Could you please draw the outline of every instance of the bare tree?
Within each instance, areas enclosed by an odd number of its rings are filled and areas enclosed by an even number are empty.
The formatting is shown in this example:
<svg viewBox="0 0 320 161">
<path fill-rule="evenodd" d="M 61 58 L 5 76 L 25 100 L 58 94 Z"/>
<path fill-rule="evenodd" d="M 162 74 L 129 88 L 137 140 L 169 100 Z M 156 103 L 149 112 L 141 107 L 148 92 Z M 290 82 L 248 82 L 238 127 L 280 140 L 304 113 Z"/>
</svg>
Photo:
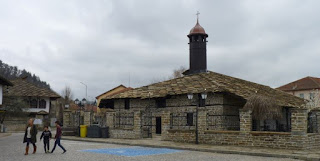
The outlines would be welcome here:
<svg viewBox="0 0 320 161">
<path fill-rule="evenodd" d="M 185 70 L 187 69 L 183 66 L 181 66 L 177 69 L 174 69 L 173 71 L 172 78 L 176 78 L 183 77 L 183 72 L 187 71 Z"/>
<path fill-rule="evenodd" d="M 173 70 L 172 76 L 171 74 L 170 76 L 166 78 L 167 77 L 157 78 L 153 78 L 150 82 L 151 84 L 156 83 L 157 83 L 168 80 L 177 78 L 185 76 L 183 74 L 184 71 L 185 73 L 186 69 L 184 66 L 180 66 L 179 68 Z"/>
<path fill-rule="evenodd" d="M 65 103 L 72 101 L 73 97 L 73 93 L 70 87 L 68 86 L 67 86 L 63 89 L 62 93 L 61 93 L 65 101 Z"/>
</svg>

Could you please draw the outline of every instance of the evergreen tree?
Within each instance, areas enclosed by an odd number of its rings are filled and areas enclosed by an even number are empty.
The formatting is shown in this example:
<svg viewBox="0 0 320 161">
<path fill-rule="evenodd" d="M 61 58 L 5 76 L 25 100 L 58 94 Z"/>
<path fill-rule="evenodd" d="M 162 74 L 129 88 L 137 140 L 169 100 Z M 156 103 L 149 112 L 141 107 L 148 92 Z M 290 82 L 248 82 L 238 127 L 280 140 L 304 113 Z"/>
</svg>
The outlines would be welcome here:
<svg viewBox="0 0 320 161">
<path fill-rule="evenodd" d="M 11 66 L 5 63 L 0 60 L 0 75 L 7 79 L 11 80 L 19 78 L 23 78 L 27 77 L 27 81 L 39 87 L 47 88 L 50 89 L 50 85 L 46 82 L 41 80 L 38 75 L 33 74 L 28 71 L 24 70 L 26 69 L 21 70 L 16 66 Z"/>
</svg>

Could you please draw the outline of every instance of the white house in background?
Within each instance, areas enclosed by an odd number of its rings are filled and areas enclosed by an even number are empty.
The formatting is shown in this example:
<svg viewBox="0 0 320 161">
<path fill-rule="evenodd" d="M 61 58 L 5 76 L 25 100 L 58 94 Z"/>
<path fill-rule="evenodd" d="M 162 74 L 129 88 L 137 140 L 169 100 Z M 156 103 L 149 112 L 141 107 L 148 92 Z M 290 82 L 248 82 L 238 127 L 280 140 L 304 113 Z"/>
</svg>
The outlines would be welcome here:
<svg viewBox="0 0 320 161">
<path fill-rule="evenodd" d="M 31 83 L 27 82 L 27 80 L 19 78 L 20 79 L 11 80 L 14 86 L 8 88 L 8 93 L 7 91 L 4 95 L 4 99 L 8 100 L 8 104 L 12 103 L 13 101 L 18 100 L 23 101 L 25 105 L 24 106 L 26 107 L 21 107 L 24 111 L 30 113 L 30 117 L 35 117 L 42 120 L 43 118 L 43 122 L 49 121 L 49 115 L 50 111 L 53 106 L 51 102 L 61 97 L 58 94 L 50 89 L 44 88 L 39 87 Z"/>
<path fill-rule="evenodd" d="M 1 108 L 3 101 L 3 94 L 5 90 L 6 92 L 6 87 L 14 85 L 11 83 L 11 82 L 4 78 L 5 77 L 0 76 L 0 108 Z"/>
<path fill-rule="evenodd" d="M 288 93 L 307 100 L 309 101 L 308 105 L 312 108 L 320 107 L 320 78 L 307 76 L 309 77 L 306 77 L 292 82 L 277 88 L 278 89 Z"/>
</svg>

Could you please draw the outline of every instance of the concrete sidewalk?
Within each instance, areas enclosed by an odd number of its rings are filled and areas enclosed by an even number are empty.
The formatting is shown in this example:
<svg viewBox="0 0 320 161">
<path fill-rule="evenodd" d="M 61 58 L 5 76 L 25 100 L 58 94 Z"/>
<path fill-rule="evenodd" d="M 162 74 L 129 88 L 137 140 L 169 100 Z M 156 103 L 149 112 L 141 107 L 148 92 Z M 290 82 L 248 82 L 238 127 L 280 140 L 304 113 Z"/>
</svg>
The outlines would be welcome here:
<svg viewBox="0 0 320 161">
<path fill-rule="evenodd" d="M 4 137 L 9 136 L 12 134 L 10 133 L 0 133 L 0 138 Z"/>
<path fill-rule="evenodd" d="M 210 152 L 217 153 L 232 154 L 236 154 L 256 156 L 272 157 L 283 158 L 289 158 L 312 161 L 320 161 L 320 150 L 308 150 L 304 151 L 298 150 L 276 149 L 263 148 L 251 147 L 227 146 L 212 145 L 200 144 L 197 145 L 195 144 L 179 143 L 167 141 L 161 141 L 160 138 L 144 139 L 122 139 L 100 138 L 83 138 L 72 136 L 63 136 L 62 139 L 66 140 L 81 141 L 94 142 L 114 144 L 128 145 L 133 146 L 156 147 L 169 148 L 187 150 L 193 151 Z"/>
</svg>

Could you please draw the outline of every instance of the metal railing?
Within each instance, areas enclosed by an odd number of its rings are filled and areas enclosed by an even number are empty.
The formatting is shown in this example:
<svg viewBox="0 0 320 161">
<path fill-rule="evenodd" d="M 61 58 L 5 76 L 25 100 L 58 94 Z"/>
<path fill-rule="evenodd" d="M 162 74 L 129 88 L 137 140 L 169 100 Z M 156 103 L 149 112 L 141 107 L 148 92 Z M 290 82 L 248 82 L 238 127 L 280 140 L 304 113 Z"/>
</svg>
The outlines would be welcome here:
<svg viewBox="0 0 320 161">
<path fill-rule="evenodd" d="M 133 128 L 134 124 L 134 115 L 133 111 L 132 113 L 117 112 L 119 113 L 115 113 L 114 118 L 113 116 L 114 120 L 114 127 L 117 128 Z"/>
<path fill-rule="evenodd" d="M 207 130 L 236 130 L 236 131 L 240 130 L 240 120 L 239 115 L 223 115 L 207 114 Z"/>
<path fill-rule="evenodd" d="M 196 113 L 192 113 L 185 112 L 181 113 L 171 113 L 170 116 L 170 129 L 180 129 L 193 130 L 195 129 L 196 119 Z"/>
</svg>

